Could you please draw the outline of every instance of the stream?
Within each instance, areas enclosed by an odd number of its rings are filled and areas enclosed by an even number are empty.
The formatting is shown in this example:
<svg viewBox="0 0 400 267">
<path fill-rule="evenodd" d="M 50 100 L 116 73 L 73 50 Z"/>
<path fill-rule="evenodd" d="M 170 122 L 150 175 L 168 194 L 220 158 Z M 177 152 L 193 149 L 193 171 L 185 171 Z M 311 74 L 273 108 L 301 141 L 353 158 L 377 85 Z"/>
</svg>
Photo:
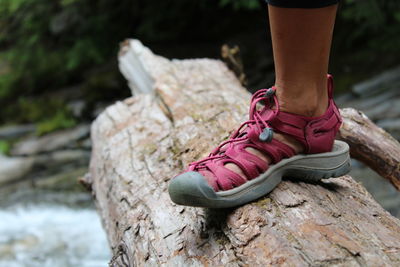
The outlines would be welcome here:
<svg viewBox="0 0 400 267">
<path fill-rule="evenodd" d="M 73 209 L 65 206 L 48 204 L 40 205 L 22 205 L 18 204 L 1 211 L 0 212 L 0 266 L 8 267 L 31 266 L 74 266 L 89 267 L 106 266 L 111 256 L 108 247 L 106 238 L 95 210 L 91 209 Z"/>
<path fill-rule="evenodd" d="M 56 267 L 67 267 L 71 266 L 88 267 L 96 267 L 107 266 L 111 256 L 105 233 L 101 225 L 100 219 L 93 206 L 90 194 L 83 192 L 61 192 L 53 190 L 45 190 L 26 184 L 8 188 L 8 193 L 1 194 L 0 200 L 0 267 Z"/>
</svg>

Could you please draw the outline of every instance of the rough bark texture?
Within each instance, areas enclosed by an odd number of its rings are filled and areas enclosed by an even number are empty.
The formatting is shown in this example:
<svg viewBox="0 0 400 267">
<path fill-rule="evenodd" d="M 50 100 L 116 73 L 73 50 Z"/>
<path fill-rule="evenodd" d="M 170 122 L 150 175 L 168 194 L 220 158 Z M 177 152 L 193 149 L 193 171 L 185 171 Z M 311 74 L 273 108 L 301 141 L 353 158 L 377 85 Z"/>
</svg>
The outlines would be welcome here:
<svg viewBox="0 0 400 267">
<path fill-rule="evenodd" d="M 169 60 L 154 55 L 137 41 L 128 41 L 123 45 L 120 57 L 120 66 L 134 92 L 154 92 L 149 94 L 140 94 L 111 106 L 97 118 L 92 127 L 93 149 L 89 175 L 85 178 L 90 185 L 114 254 L 110 266 L 253 266 L 400 266 L 400 221 L 393 217 L 375 202 L 362 186 L 348 176 L 313 184 L 284 181 L 269 195 L 254 202 L 236 209 L 214 210 L 176 206 L 170 200 L 166 191 L 168 180 L 181 171 L 186 164 L 205 155 L 244 120 L 250 96 L 230 71 L 220 61 L 208 59 L 186 60 Z"/>
<path fill-rule="evenodd" d="M 339 133 L 341 139 L 345 141 L 350 145 L 351 151 L 351 156 L 363 162 L 379 174 L 387 179 L 395 186 L 397 190 L 400 190 L 400 145 L 398 141 L 381 128 L 377 126 L 362 113 L 354 109 L 348 108 L 340 110 L 344 120 L 344 122 Z"/>
</svg>

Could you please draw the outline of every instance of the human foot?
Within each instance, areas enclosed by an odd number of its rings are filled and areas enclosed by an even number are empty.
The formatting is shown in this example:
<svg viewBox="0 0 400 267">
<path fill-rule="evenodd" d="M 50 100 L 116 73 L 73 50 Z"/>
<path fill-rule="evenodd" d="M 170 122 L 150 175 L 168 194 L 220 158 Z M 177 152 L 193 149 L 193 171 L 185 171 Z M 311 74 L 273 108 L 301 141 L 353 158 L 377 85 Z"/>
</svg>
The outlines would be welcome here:
<svg viewBox="0 0 400 267">
<path fill-rule="evenodd" d="M 171 198 L 175 203 L 184 205 L 217 208 L 230 207 L 240 205 L 262 196 L 271 191 L 281 180 L 283 176 L 288 176 L 313 181 L 325 178 L 336 177 L 348 172 L 349 164 L 348 146 L 343 142 L 333 141 L 342 119 L 332 98 L 332 80 L 330 76 L 328 84 L 329 105 L 325 113 L 318 117 L 307 117 L 281 111 L 274 88 L 258 90 L 252 97 L 249 115 L 250 119 L 241 125 L 228 141 L 224 142 L 211 152 L 207 158 L 191 163 L 187 171 L 173 178 L 169 186 L 169 191 Z M 263 109 L 257 110 L 256 106 L 261 100 L 266 105 Z"/>
</svg>

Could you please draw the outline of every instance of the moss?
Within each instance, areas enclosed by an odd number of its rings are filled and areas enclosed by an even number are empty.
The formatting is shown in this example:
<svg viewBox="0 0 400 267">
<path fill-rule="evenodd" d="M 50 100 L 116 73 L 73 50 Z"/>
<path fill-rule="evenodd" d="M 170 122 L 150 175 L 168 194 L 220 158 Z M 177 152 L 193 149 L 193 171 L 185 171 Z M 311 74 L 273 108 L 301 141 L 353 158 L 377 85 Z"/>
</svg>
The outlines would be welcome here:
<svg viewBox="0 0 400 267">
<path fill-rule="evenodd" d="M 170 150 L 173 154 L 173 156 L 175 159 L 179 157 L 182 153 L 183 149 L 181 147 L 178 139 L 174 138 L 172 140 L 172 144 L 170 148 Z"/>
<path fill-rule="evenodd" d="M 147 155 L 150 155 L 154 153 L 158 148 L 158 146 L 154 143 L 148 143 L 143 146 L 143 153 Z"/>
<path fill-rule="evenodd" d="M 227 243 L 225 238 L 218 238 L 217 240 L 216 238 L 216 243 L 220 245 L 223 245 Z"/>
<path fill-rule="evenodd" d="M 260 200 L 255 203 L 255 205 L 261 208 L 268 208 L 271 204 L 272 202 L 270 198 L 264 198 Z"/>
<path fill-rule="evenodd" d="M 157 159 L 157 161 L 161 162 L 165 160 L 166 158 L 167 157 L 163 154 L 160 154 Z"/>
<path fill-rule="evenodd" d="M 198 122 L 199 121 L 201 122 L 205 120 L 203 116 L 199 114 L 193 113 L 190 114 L 190 115 L 194 120 L 194 121 Z"/>
<path fill-rule="evenodd" d="M 286 239 L 290 242 L 293 243 L 297 242 L 296 238 L 292 235 L 294 234 L 289 233 L 286 235 Z"/>
<path fill-rule="evenodd" d="M 275 217 L 281 217 L 282 215 L 282 213 L 280 209 L 279 208 L 275 208 Z"/>
<path fill-rule="evenodd" d="M 172 146 L 170 149 L 173 154 L 174 159 L 175 158 L 179 156 L 181 151 L 180 148 L 179 148 L 176 146 Z"/>
</svg>

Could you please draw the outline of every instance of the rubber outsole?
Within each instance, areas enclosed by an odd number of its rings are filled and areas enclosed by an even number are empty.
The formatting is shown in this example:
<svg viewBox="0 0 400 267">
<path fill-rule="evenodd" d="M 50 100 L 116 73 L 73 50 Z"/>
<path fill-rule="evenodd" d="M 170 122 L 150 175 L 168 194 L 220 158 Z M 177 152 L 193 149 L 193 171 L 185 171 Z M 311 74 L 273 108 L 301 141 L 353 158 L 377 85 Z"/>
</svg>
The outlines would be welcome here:
<svg viewBox="0 0 400 267">
<path fill-rule="evenodd" d="M 351 169 L 349 150 L 348 145 L 344 142 L 335 140 L 333 148 L 331 152 L 305 155 L 298 155 L 281 161 L 275 165 L 271 165 L 267 171 L 256 178 L 251 180 L 240 186 L 230 190 L 216 192 L 210 187 L 205 179 L 200 173 L 192 171 L 181 174 L 171 180 L 168 188 L 170 197 L 173 202 L 180 205 L 200 207 L 217 208 L 227 208 L 242 205 L 259 198 L 271 192 L 282 180 L 282 178 L 292 178 L 298 180 L 309 182 L 316 182 L 323 179 L 339 177 L 348 173 Z"/>
</svg>

